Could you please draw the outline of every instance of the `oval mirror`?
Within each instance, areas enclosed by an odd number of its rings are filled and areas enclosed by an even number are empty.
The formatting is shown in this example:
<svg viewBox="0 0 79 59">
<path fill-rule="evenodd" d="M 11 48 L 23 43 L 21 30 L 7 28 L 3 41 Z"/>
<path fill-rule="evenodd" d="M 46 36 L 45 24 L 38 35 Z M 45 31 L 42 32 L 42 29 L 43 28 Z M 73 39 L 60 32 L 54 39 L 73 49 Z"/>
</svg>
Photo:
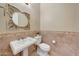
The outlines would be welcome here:
<svg viewBox="0 0 79 59">
<path fill-rule="evenodd" d="M 12 19 L 14 24 L 21 27 L 24 27 L 28 25 L 28 19 L 26 15 L 22 13 L 18 12 L 14 12 L 16 13 L 13 13 Z"/>
</svg>

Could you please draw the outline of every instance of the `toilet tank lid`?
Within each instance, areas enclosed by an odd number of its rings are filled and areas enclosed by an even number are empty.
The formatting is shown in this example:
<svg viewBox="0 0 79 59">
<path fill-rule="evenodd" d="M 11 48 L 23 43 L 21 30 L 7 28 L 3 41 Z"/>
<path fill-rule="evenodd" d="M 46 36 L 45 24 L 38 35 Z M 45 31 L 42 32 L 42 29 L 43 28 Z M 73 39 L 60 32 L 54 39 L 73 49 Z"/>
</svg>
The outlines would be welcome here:
<svg viewBox="0 0 79 59">
<path fill-rule="evenodd" d="M 39 43 L 39 47 L 43 50 L 48 51 L 50 50 L 50 46 L 49 45 L 45 43 L 41 43 L 40 45 Z"/>
</svg>

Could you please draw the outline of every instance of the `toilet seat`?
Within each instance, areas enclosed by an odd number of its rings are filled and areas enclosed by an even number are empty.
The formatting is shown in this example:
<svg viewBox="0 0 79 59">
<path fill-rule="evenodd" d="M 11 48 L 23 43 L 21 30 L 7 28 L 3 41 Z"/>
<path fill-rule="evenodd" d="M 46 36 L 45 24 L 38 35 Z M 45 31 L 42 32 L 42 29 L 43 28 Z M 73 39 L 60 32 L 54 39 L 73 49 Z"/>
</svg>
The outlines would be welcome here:
<svg viewBox="0 0 79 59">
<path fill-rule="evenodd" d="M 42 43 L 40 44 L 39 45 L 40 49 L 42 49 L 44 51 L 50 51 L 50 46 L 48 44 Z"/>
</svg>

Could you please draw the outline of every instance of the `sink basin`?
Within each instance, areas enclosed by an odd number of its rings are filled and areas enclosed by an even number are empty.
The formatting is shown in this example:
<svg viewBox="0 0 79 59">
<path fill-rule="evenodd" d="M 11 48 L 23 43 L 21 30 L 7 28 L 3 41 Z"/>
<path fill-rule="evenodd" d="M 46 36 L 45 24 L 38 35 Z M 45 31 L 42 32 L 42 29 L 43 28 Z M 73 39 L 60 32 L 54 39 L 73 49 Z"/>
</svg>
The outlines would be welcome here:
<svg viewBox="0 0 79 59">
<path fill-rule="evenodd" d="M 26 37 L 28 38 L 18 40 L 12 41 L 10 42 L 10 46 L 14 55 L 15 55 L 20 52 L 24 50 L 26 48 L 27 48 L 36 42 L 36 39 L 35 39 L 31 37 Z"/>
</svg>

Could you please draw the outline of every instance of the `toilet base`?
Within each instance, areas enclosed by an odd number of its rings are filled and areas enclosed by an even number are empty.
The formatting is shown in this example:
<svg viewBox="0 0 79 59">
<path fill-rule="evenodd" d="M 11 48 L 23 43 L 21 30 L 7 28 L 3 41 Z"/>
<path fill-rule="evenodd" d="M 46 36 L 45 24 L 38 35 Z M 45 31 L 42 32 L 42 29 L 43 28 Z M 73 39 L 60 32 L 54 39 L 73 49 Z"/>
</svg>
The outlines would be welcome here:
<svg viewBox="0 0 79 59">
<path fill-rule="evenodd" d="M 37 48 L 37 54 L 40 56 L 49 56 L 48 52 L 44 51 L 39 48 Z"/>
<path fill-rule="evenodd" d="M 49 54 L 37 53 L 38 56 L 49 56 Z"/>
</svg>

